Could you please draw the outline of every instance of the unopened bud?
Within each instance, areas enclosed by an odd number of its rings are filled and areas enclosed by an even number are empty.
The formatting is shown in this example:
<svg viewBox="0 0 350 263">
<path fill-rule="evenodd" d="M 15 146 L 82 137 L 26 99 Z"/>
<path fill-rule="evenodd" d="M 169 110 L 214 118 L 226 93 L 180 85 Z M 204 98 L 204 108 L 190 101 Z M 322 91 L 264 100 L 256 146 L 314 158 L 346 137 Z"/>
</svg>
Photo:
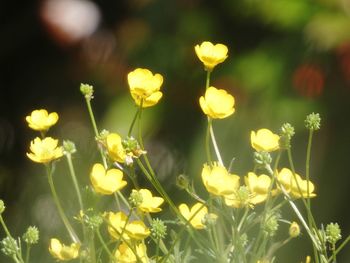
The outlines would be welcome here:
<svg viewBox="0 0 350 263">
<path fill-rule="evenodd" d="M 305 125 L 307 129 L 315 131 L 320 129 L 321 121 L 320 115 L 317 113 L 312 113 L 307 116 L 305 121 Z"/>
<path fill-rule="evenodd" d="M 23 240 L 28 244 L 34 244 L 38 243 L 39 237 L 39 232 L 38 228 L 34 226 L 29 226 L 27 230 L 23 235 Z"/>
<path fill-rule="evenodd" d="M 292 222 L 289 228 L 289 233 L 290 237 L 295 238 L 299 236 L 300 234 L 300 227 L 297 222 Z"/>
</svg>

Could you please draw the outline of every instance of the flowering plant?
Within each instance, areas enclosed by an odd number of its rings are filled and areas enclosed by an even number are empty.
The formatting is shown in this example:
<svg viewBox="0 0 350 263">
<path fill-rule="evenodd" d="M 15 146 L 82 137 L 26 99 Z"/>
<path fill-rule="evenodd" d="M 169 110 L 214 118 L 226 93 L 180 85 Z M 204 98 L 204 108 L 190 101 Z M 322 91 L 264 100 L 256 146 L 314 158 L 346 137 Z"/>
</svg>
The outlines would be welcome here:
<svg viewBox="0 0 350 263">
<path fill-rule="evenodd" d="M 207 162 L 202 165 L 201 180 L 208 194 L 200 195 L 195 191 L 195 184 L 185 176 L 179 176 L 178 184 L 193 201 L 177 204 L 165 190 L 153 168 L 144 145 L 142 133 L 142 112 L 158 103 L 164 94 L 160 91 L 164 77 L 147 69 L 138 68 L 129 73 L 127 77 L 131 96 L 138 107 L 127 135 L 98 129 L 92 109 L 93 87 L 82 83 L 80 89 L 85 98 L 95 136 L 100 159 L 91 165 L 90 173 L 86 175 L 90 179 L 89 192 L 114 204 L 105 209 L 88 204 L 81 193 L 82 185 L 77 179 L 72 158 L 77 150 L 73 142 L 64 140 L 61 146 L 58 140 L 47 136 L 47 132 L 58 120 L 58 113 L 49 113 L 43 109 L 33 111 L 26 119 L 30 128 L 40 132 L 40 137 L 36 137 L 30 144 L 29 159 L 44 166 L 50 190 L 60 217 L 70 238 L 62 242 L 62 238 L 53 237 L 48 245 L 48 251 L 56 261 L 78 260 L 82 263 L 185 262 L 218 262 L 253 263 L 282 262 L 276 255 L 277 251 L 304 232 L 311 242 L 312 250 L 304 261 L 321 263 L 336 262 L 337 255 L 349 240 L 349 235 L 340 245 L 341 231 L 337 223 L 330 223 L 324 228 L 318 224 L 312 212 L 311 201 L 316 195 L 309 168 L 313 133 L 320 129 L 320 116 L 313 113 L 307 116 L 305 122 L 309 135 L 305 176 L 298 175 L 294 167 L 291 146 L 294 129 L 289 123 L 283 124 L 279 132 L 275 133 L 266 128 L 251 132 L 250 144 L 255 151 L 253 167 L 245 176 L 240 176 L 231 171 L 231 167 L 224 164 L 213 128 L 213 122 L 229 117 L 235 113 L 235 98 L 226 91 L 210 85 L 210 77 L 215 67 L 227 58 L 228 48 L 224 45 L 204 42 L 194 49 L 207 74 L 204 94 L 199 99 L 199 105 L 207 119 L 207 131 L 204 145 Z M 30 247 L 38 242 L 39 230 L 30 226 L 22 238 L 14 238 L 7 227 L 3 217 L 5 205 L 0 201 L 0 222 L 7 236 L 1 241 L 2 251 L 15 263 L 30 263 Z M 66 158 L 79 208 L 74 218 L 68 217 L 57 193 L 53 178 L 58 159 Z M 281 209 L 288 205 L 295 215 L 293 221 L 283 215 Z M 147 188 L 141 187 L 138 179 L 142 176 L 148 180 Z M 279 165 L 283 154 L 288 158 L 288 167 Z M 284 237 L 277 241 L 277 233 Z M 287 225 L 288 231 L 284 231 L 283 225 Z M 80 225 L 72 224 L 74 219 Z M 136 124 L 139 130 L 134 132 Z"/>
</svg>

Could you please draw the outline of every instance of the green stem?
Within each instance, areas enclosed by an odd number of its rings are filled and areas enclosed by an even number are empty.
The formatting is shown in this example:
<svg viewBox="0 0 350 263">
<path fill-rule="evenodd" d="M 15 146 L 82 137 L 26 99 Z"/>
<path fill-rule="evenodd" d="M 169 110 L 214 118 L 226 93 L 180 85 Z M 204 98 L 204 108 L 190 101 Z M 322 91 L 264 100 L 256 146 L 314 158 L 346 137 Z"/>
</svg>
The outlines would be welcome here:
<svg viewBox="0 0 350 263">
<path fill-rule="evenodd" d="M 140 112 L 140 108 L 138 108 L 134 116 L 128 132 L 128 137 L 130 137 L 134 126 L 136 122 L 138 115 Z"/>
<path fill-rule="evenodd" d="M 337 255 L 343 248 L 350 240 L 350 234 L 342 243 L 336 250 L 334 254 Z"/>
<path fill-rule="evenodd" d="M 72 161 L 71 154 L 69 153 L 67 153 L 66 156 L 69 169 L 70 173 L 73 183 L 78 199 L 79 204 L 80 208 L 80 210 L 84 211 L 84 208 L 82 200 L 81 194 L 78 183 L 77 178 L 76 176 L 74 167 Z"/>
<path fill-rule="evenodd" d="M 100 242 L 101 243 L 103 248 L 109 256 L 111 260 L 112 258 L 113 260 L 114 256 L 110 251 L 108 247 L 103 239 L 103 238 L 99 230 L 100 229 L 96 229 L 96 231 L 95 231 Z"/>
<path fill-rule="evenodd" d="M 210 166 L 212 165 L 211 153 L 210 148 L 210 131 L 209 120 L 209 116 L 208 118 L 208 122 L 206 134 L 205 147 L 206 149 L 207 161 Z"/>
<path fill-rule="evenodd" d="M 206 88 L 205 86 L 206 90 L 209 88 L 210 84 L 210 78 L 211 72 L 209 71 L 207 71 L 206 78 Z"/>
<path fill-rule="evenodd" d="M 208 116 L 208 124 L 210 132 L 212 142 L 214 149 L 215 152 L 219 163 L 223 166 L 224 165 L 222 160 L 221 156 L 216 140 L 212 125 L 212 121 Z"/>
<path fill-rule="evenodd" d="M 30 247 L 31 249 L 30 244 L 27 244 L 26 248 L 26 252 L 25 263 L 28 263 L 29 262 L 30 252 Z"/>
<path fill-rule="evenodd" d="M 99 134 L 97 127 L 96 121 L 92 110 L 91 103 L 91 98 L 86 98 L 86 102 L 90 118 L 93 128 L 95 134 L 95 138 L 97 138 Z M 105 168 L 107 168 L 107 162 L 102 149 L 100 146 L 98 146 L 103 163 Z"/>
<path fill-rule="evenodd" d="M 79 243 L 81 243 L 73 228 L 69 222 L 69 221 L 62 207 L 57 194 L 54 184 L 52 176 L 52 173 L 50 168 L 48 164 L 47 167 L 46 165 L 47 171 L 48 181 L 52 195 L 60 216 L 71 238 L 73 242 L 81 244 Z"/>
<path fill-rule="evenodd" d="M 96 254 L 94 238 L 94 232 L 91 232 L 91 237 L 90 235 L 88 243 L 90 256 L 90 262 L 88 263 L 96 263 Z"/>
<path fill-rule="evenodd" d="M 0 221 L 3 228 L 5 232 L 7 237 L 12 238 L 12 237 L 5 223 L 1 214 L 0 215 Z"/>
</svg>

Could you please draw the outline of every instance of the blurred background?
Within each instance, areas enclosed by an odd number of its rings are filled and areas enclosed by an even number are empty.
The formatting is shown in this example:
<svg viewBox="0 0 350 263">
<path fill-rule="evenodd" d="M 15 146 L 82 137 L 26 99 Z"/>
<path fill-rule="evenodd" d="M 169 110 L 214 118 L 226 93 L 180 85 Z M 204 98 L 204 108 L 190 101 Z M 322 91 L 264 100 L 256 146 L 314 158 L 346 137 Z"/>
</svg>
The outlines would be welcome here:
<svg viewBox="0 0 350 263">
<path fill-rule="evenodd" d="M 348 165 L 350 160 L 350 2 L 346 0 L 226 0 L 214 1 L 192 0 L 43 0 L 39 1 L 0 1 L 0 87 L 0 197 L 6 204 L 5 218 L 14 235 L 22 235 L 28 225 L 37 225 L 41 231 L 41 245 L 33 249 L 37 262 L 54 262 L 48 254 L 47 245 L 50 237 L 57 236 L 68 242 L 68 237 L 62 236 L 61 225 L 51 199 L 43 167 L 29 161 L 25 155 L 30 142 L 37 134 L 26 126 L 25 116 L 35 109 L 42 108 L 60 113 L 60 122 L 49 131 L 51 136 L 74 141 L 78 149 L 74 159 L 80 181 L 87 185 L 89 170 L 97 158 L 92 130 L 83 98 L 79 91 L 80 83 L 92 84 L 96 90 L 93 106 L 100 127 L 125 135 L 136 109 L 128 92 L 126 74 L 137 67 L 145 67 L 162 74 L 165 80 L 163 86 L 164 96 L 157 106 L 146 110 L 144 116 L 144 129 L 146 144 L 154 165 L 166 188 L 180 202 L 185 194 L 175 186 L 176 177 L 182 173 L 195 181 L 198 192 L 204 191 L 199 178 L 204 160 L 204 134 L 206 121 L 197 102 L 205 84 L 205 72 L 194 52 L 194 46 L 206 40 L 229 46 L 229 58 L 223 63 L 216 67 L 212 75 L 212 85 L 228 90 L 236 98 L 236 112 L 232 117 L 213 123 L 226 165 L 234 158 L 233 172 L 244 176 L 252 167 L 252 152 L 249 142 L 250 130 L 266 127 L 277 132 L 284 122 L 290 122 L 297 130 L 293 142 L 293 153 L 298 173 L 304 174 L 307 133 L 304 127 L 305 116 L 312 112 L 320 112 L 322 119 L 322 129 L 315 134 L 311 162 L 311 177 L 315 184 L 318 197 L 313 200 L 314 212 L 319 223 L 337 222 L 341 225 L 344 239 L 350 232 L 350 213 L 346 205 L 350 198 Z M 77 209 L 65 160 L 62 160 L 54 177 L 64 205 L 74 215 Z M 310 252 L 306 235 L 291 243 L 279 255 L 277 262 L 300 262 Z M 350 250 L 348 246 L 340 255 L 339 262 L 350 262 Z M 0 262 L 9 262 L 1 254 Z"/>
</svg>

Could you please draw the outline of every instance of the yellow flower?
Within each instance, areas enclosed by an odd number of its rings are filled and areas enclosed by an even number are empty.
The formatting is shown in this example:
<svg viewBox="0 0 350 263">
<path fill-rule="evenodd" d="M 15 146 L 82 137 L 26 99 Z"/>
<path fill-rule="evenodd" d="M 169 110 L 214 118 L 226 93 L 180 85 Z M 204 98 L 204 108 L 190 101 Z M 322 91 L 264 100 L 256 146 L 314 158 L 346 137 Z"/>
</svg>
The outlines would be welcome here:
<svg viewBox="0 0 350 263">
<path fill-rule="evenodd" d="M 58 239 L 54 238 L 53 237 L 50 241 L 49 250 L 50 254 L 55 258 L 61 261 L 66 261 L 77 258 L 79 254 L 80 245 L 76 243 L 72 243 L 69 247 L 61 243 Z"/>
<path fill-rule="evenodd" d="M 134 250 L 136 253 L 138 257 L 136 257 L 136 256 L 132 249 L 124 242 L 122 242 L 119 246 L 115 253 L 115 256 L 116 262 L 121 263 L 137 263 L 140 261 L 144 263 L 148 262 L 147 252 L 147 248 L 145 244 L 141 243 L 139 245 L 135 245 Z"/>
<path fill-rule="evenodd" d="M 207 214 L 208 216 L 208 210 L 206 206 L 201 203 L 197 202 L 190 210 L 189 207 L 185 204 L 180 204 L 179 209 L 180 212 L 186 220 L 190 220 L 190 223 L 194 228 L 199 229 L 204 229 L 205 227 L 204 223 L 203 222 L 205 218 Z"/>
<path fill-rule="evenodd" d="M 149 69 L 138 68 L 133 71 L 129 73 L 127 77 L 130 90 L 130 92 L 136 104 L 140 106 L 142 100 L 142 107 L 149 107 L 154 105 L 158 103 L 162 96 L 162 92 L 160 90 L 161 86 L 163 82 L 163 78 L 162 75 L 158 74 L 153 75 L 153 74 Z"/>
<path fill-rule="evenodd" d="M 42 163 L 47 163 L 51 161 L 59 158 L 63 155 L 63 151 L 62 147 L 57 147 L 59 141 L 50 137 L 47 137 L 42 140 L 38 137 L 31 141 L 30 147 L 30 151 L 32 152 L 27 153 L 28 158 L 35 162 Z"/>
<path fill-rule="evenodd" d="M 224 196 L 224 200 L 226 205 L 232 207 L 236 208 L 251 207 L 252 205 L 250 201 L 251 194 L 246 186 L 240 186 L 234 193 L 227 195 Z"/>
<path fill-rule="evenodd" d="M 201 45 L 196 45 L 195 47 L 195 51 L 198 57 L 203 63 L 205 67 L 206 70 L 211 71 L 212 71 L 214 67 L 218 64 L 223 62 L 227 57 L 228 49 L 225 45 L 221 44 L 217 44 L 215 45 L 210 42 L 206 41 L 201 43 Z"/>
<path fill-rule="evenodd" d="M 271 178 L 268 176 L 263 174 L 259 176 L 252 172 L 249 172 L 247 176 L 245 178 L 245 183 L 249 190 L 252 195 L 250 198 L 249 202 L 252 204 L 257 204 L 265 201 L 266 200 L 269 193 L 269 189 L 271 182 Z"/>
<path fill-rule="evenodd" d="M 239 176 L 229 173 L 224 166 L 219 165 L 215 164 L 211 168 L 208 164 L 204 164 L 201 175 L 203 183 L 207 190 L 209 192 L 215 195 L 226 195 L 231 194 L 236 191 L 239 187 L 239 180 L 240 180 Z"/>
<path fill-rule="evenodd" d="M 223 89 L 217 89 L 214 87 L 209 87 L 206 91 L 204 96 L 201 96 L 199 100 L 200 106 L 203 112 L 208 116 L 214 119 L 222 119 L 227 117 L 233 114 L 235 110 L 234 105 L 235 101 L 233 96 L 229 94 Z"/>
<path fill-rule="evenodd" d="M 162 209 L 158 207 L 164 202 L 164 199 L 160 197 L 153 197 L 151 192 L 147 189 L 141 189 L 138 191 L 142 196 L 142 201 L 140 205 L 137 207 L 142 211 L 148 213 L 153 213 L 160 212 Z"/>
<path fill-rule="evenodd" d="M 125 240 L 133 239 L 140 240 L 145 238 L 149 236 L 150 235 L 150 231 L 143 222 L 139 220 L 135 221 L 128 222 L 128 217 L 122 212 L 112 213 L 114 212 L 109 212 L 107 216 L 108 217 L 109 227 L 108 225 L 108 230 L 110 234 L 113 238 L 118 239 L 120 238 L 120 234 L 123 233 L 122 238 Z"/>
<path fill-rule="evenodd" d="M 114 133 L 111 133 L 107 135 L 106 140 L 106 145 L 108 153 L 110 157 L 113 161 L 124 163 L 126 158 L 126 152 L 122 144 L 122 140 L 120 136 L 118 134 Z"/>
<path fill-rule="evenodd" d="M 313 183 L 311 181 L 303 180 L 300 175 L 295 173 L 295 176 L 293 176 L 293 172 L 289 169 L 287 168 L 283 168 L 278 174 L 277 179 L 278 177 L 278 180 L 287 192 L 291 194 L 292 197 L 297 198 L 301 198 L 302 196 L 305 198 L 311 197 L 315 197 L 316 195 L 317 194 L 313 193 L 315 188 L 314 187 Z M 309 193 L 308 195 L 307 189 L 309 186 Z"/>
<path fill-rule="evenodd" d="M 271 132 L 270 130 L 266 129 L 261 129 L 256 132 L 255 131 L 251 131 L 251 144 L 253 148 L 257 151 L 263 151 L 270 152 L 279 149 L 279 136 Z"/>
<path fill-rule="evenodd" d="M 27 116 L 26 115 L 26 120 L 30 128 L 37 131 L 46 131 L 58 121 L 59 117 L 57 113 L 55 112 L 48 114 L 47 110 L 43 109 L 38 109 L 40 110 L 36 110 L 32 111 L 31 115 Z"/>
<path fill-rule="evenodd" d="M 106 195 L 110 195 L 126 186 L 127 182 L 123 180 L 123 174 L 121 170 L 117 169 L 110 169 L 106 171 L 103 165 L 98 163 L 94 164 L 94 165 L 90 174 L 90 179 L 95 191 L 98 193 Z"/>
</svg>

